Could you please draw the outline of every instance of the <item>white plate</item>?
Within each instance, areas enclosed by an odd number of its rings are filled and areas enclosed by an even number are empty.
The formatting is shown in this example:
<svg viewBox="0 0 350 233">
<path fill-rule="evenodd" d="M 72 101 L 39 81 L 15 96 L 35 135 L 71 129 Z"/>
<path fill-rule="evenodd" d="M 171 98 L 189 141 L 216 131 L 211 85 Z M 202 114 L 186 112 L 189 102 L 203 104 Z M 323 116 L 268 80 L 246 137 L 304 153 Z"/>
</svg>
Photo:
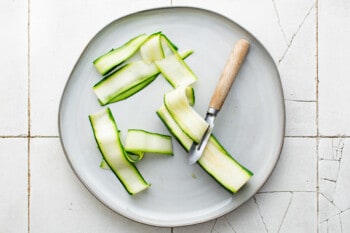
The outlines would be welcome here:
<svg viewBox="0 0 350 233">
<path fill-rule="evenodd" d="M 142 11 L 119 19 L 106 26 L 90 41 L 77 62 L 68 80 L 61 100 L 59 112 L 59 128 L 61 141 L 69 162 L 82 183 L 103 203 L 114 211 L 139 222 L 160 226 L 177 226 L 193 224 L 216 218 L 235 209 L 253 196 L 266 181 L 278 160 L 284 137 L 285 114 L 282 88 L 277 68 L 268 52 L 254 36 L 232 21 L 218 14 L 201 9 L 184 7 L 172 7 Z M 158 155 L 147 155 L 137 165 L 146 180 L 153 185 L 147 190 L 134 196 L 129 196 L 112 172 L 99 168 L 101 157 L 96 145 L 88 119 L 88 115 L 101 109 L 91 87 L 101 79 L 91 63 L 94 59 L 114 47 L 118 47 L 131 38 L 142 33 L 150 33 L 162 31 L 181 49 L 192 49 L 196 51 L 186 61 L 200 79 L 195 83 L 196 102 L 195 109 L 204 116 L 211 95 L 233 45 L 238 38 L 245 38 L 251 42 L 250 50 L 232 89 L 217 119 L 214 134 L 230 153 L 241 163 L 252 171 L 254 175 L 247 185 L 236 194 L 232 195 L 218 184 L 197 165 L 189 166 L 186 153 L 174 140 L 174 157 Z M 128 128 L 139 128 L 156 132 L 170 134 L 154 112 L 162 103 L 162 97 L 165 92 L 172 89 L 161 75 L 151 85 L 125 101 L 109 105 L 124 136 Z"/>
</svg>

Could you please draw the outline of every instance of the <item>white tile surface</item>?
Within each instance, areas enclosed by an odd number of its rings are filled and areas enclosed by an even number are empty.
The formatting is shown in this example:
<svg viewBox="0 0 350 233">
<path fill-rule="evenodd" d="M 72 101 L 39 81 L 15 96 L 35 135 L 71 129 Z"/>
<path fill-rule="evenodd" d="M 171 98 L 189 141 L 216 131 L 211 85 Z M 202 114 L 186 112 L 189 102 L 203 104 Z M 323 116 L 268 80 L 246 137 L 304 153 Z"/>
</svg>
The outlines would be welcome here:
<svg viewBox="0 0 350 233">
<path fill-rule="evenodd" d="M 293 197 L 290 205 L 289 210 L 286 214 L 283 224 L 281 227 L 279 232 L 284 233 L 292 233 L 296 232 L 300 233 L 304 232 L 306 233 L 313 232 L 317 232 L 317 216 L 316 218 L 317 209 L 316 194 L 311 192 L 312 193 L 295 192 L 297 193 L 293 193 Z"/>
<path fill-rule="evenodd" d="M 349 65 L 350 55 L 350 2 L 346 0 L 297 0 L 293 1 L 275 0 L 223 0 L 219 1 L 203 0 L 141 0 L 137 1 L 117 0 L 87 1 L 28 0 L 15 0 L 0 2 L 0 25 L 4 32 L 0 38 L 0 110 L 0 184 L 2 188 L 0 194 L 0 232 L 28 232 L 28 221 L 31 232 L 177 232 L 253 233 L 258 232 L 314 232 L 327 233 L 350 232 L 350 156 L 349 152 L 350 120 L 349 100 L 350 96 Z M 58 104 L 63 87 L 76 60 L 84 47 L 95 33 L 109 22 L 123 15 L 139 10 L 168 5 L 189 5 L 216 11 L 232 19 L 253 33 L 266 47 L 276 62 L 280 71 L 286 103 L 286 141 L 279 161 L 270 179 L 255 197 L 235 211 L 217 219 L 200 224 L 172 229 L 147 226 L 134 222 L 114 213 L 97 201 L 80 183 L 70 168 L 60 147 L 58 138 L 47 138 L 46 136 L 58 135 L 57 128 Z M 28 159 L 27 144 L 28 124 L 32 136 L 41 136 L 30 140 L 30 218 L 28 219 Z M 28 101 L 28 87 L 30 87 L 30 98 Z M 30 125 L 27 120 L 30 111 Z"/>
<path fill-rule="evenodd" d="M 349 232 L 350 230 L 350 210 L 346 210 L 348 211 L 343 212 L 340 217 L 341 217 L 340 222 L 341 220 L 341 226 L 342 232 Z"/>
<path fill-rule="evenodd" d="M 27 64 L 28 49 L 27 22 L 28 17 L 27 10 L 27 0 L 18 0 L 14 1 L 0 1 L 0 27 L 2 31 L 0 39 L 0 95 L 0 109 L 2 110 L 0 120 L 0 135 L 27 135 L 28 131 L 27 127 L 28 123 L 27 96 L 28 95 L 27 86 L 28 75 Z"/>
<path fill-rule="evenodd" d="M 257 194 L 255 198 L 249 201 L 237 210 L 229 214 L 225 217 L 236 232 L 278 232 L 289 233 L 296 232 L 301 233 L 316 232 L 317 227 L 316 202 L 316 194 L 312 192 L 291 192 L 287 193 L 283 192 L 278 192 L 276 193 L 271 193 Z"/>
<path fill-rule="evenodd" d="M 333 217 L 340 214 L 341 212 L 337 206 L 332 202 L 328 200 L 321 192 L 319 195 L 319 222 L 321 223 L 328 220 Z"/>
<path fill-rule="evenodd" d="M 319 41 L 318 45 L 319 49 L 319 126 L 321 135 L 350 135 L 350 109 L 348 106 L 348 101 L 350 98 L 350 81 L 349 77 L 350 69 L 348 62 L 350 59 L 350 46 L 347 45 L 350 40 L 350 2 L 347 0 L 340 0 L 335 2 L 331 0 L 323 0 L 319 2 Z"/>
<path fill-rule="evenodd" d="M 316 152 L 316 139 L 310 138 L 285 138 L 283 149 L 279 160 L 276 167 L 271 176 L 265 185 L 261 189 L 262 192 L 285 191 L 316 191 L 316 170 L 317 163 Z"/>
<path fill-rule="evenodd" d="M 348 214 L 350 207 L 349 194 L 350 196 L 350 174 L 349 170 L 350 162 L 350 152 L 348 148 L 350 144 L 349 139 L 337 138 L 321 138 L 319 142 L 319 191 L 320 189 L 319 198 L 319 220 L 320 224 L 326 225 L 330 233 L 331 232 L 348 232 L 343 229 L 348 229 L 343 218 L 348 220 Z"/>
<path fill-rule="evenodd" d="M 273 0 L 273 1 L 280 26 L 283 33 L 288 44 L 292 44 L 291 43 L 298 32 L 303 25 L 306 18 L 310 15 L 312 10 L 315 9 L 315 5 L 316 1 L 314 0 L 297 0 L 291 1 L 277 0 Z"/>
<path fill-rule="evenodd" d="M 342 226 L 341 219 L 339 215 L 337 215 L 333 217 L 328 220 L 328 232 L 337 233 L 342 233 Z"/>
<path fill-rule="evenodd" d="M 317 132 L 316 117 L 316 102 L 291 101 L 287 100 L 285 101 L 286 115 L 286 129 L 285 136 L 316 136 Z"/>
<path fill-rule="evenodd" d="M 316 27 L 315 29 L 316 13 L 315 6 L 303 8 L 306 4 L 297 5 L 294 1 L 287 4 L 278 3 L 284 7 L 282 16 L 286 13 L 288 16 L 289 21 L 285 20 L 283 28 L 289 29 L 287 22 L 291 23 L 290 27 L 294 34 L 290 35 L 286 32 L 289 43 L 288 48 L 283 56 L 279 61 L 279 66 L 284 92 L 285 99 L 292 100 L 316 100 L 316 62 L 315 58 L 316 54 Z M 291 20 L 290 14 L 302 15 L 303 19 L 297 16 L 298 20 Z M 298 9 L 292 9 L 290 5 L 297 6 Z M 299 25 L 294 25 L 294 23 L 299 23 Z M 281 19 L 281 25 L 282 23 L 282 18 Z"/>
<path fill-rule="evenodd" d="M 292 200 L 293 196 L 293 192 L 273 192 L 269 193 L 260 193 L 255 196 L 256 202 L 259 207 L 262 218 L 265 223 L 267 232 L 278 232 L 281 228 L 285 219 L 286 215 L 289 210 Z"/>
<path fill-rule="evenodd" d="M 58 139 L 54 138 L 40 138 L 38 139 L 32 139 L 30 147 L 31 173 L 30 220 L 31 218 L 30 226 L 31 232 L 40 233 L 69 232 L 73 233 L 78 232 L 131 232 L 149 232 L 170 233 L 170 228 L 160 228 L 148 226 L 134 222 L 111 211 L 93 197 L 74 175 L 63 153 Z"/>
<path fill-rule="evenodd" d="M 63 89 L 65 83 L 75 63 L 83 49 L 89 41 L 100 29 L 113 20 L 132 12 L 148 8 L 163 6 L 171 3 L 167 0 L 137 1 L 138 2 L 104 0 L 97 3 L 93 1 L 86 1 L 82 0 L 78 1 L 31 0 L 31 28 L 30 30 L 31 36 L 31 105 L 32 135 L 58 135 L 57 126 L 58 105 Z"/>
<path fill-rule="evenodd" d="M 251 199 L 246 203 L 235 211 L 228 214 L 225 217 L 230 224 L 233 228 L 235 232 L 262 232 L 260 233 L 266 232 L 265 224 L 262 217 L 261 213 L 255 200 Z"/>
<path fill-rule="evenodd" d="M 215 233 L 236 233 L 233 226 L 231 224 L 224 215 L 223 217 L 217 219 L 214 226 L 213 225 L 212 232 Z"/>
<path fill-rule="evenodd" d="M 212 233 L 212 230 L 216 224 L 216 220 L 212 220 L 204 223 L 194 225 L 183 227 L 177 227 L 173 228 L 173 233 L 194 233 L 198 232 L 205 233 Z"/>
<path fill-rule="evenodd" d="M 2 139 L 0 141 L 0 195 L 0 232 L 8 233 L 27 232 L 28 224 L 28 198 L 27 200 L 28 193 L 27 188 L 28 190 L 27 176 L 28 172 L 27 165 L 28 160 L 27 151 L 27 139 Z"/>
</svg>

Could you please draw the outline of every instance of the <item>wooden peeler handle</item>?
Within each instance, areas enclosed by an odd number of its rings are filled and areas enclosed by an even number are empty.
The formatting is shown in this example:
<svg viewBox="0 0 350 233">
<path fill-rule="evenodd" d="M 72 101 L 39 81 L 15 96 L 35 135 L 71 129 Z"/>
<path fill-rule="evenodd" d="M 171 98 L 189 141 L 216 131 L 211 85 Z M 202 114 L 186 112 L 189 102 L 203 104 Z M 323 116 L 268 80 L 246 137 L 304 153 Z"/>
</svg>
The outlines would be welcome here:
<svg viewBox="0 0 350 233">
<path fill-rule="evenodd" d="M 220 78 L 218 82 L 215 90 L 210 102 L 209 107 L 214 109 L 220 111 L 221 108 L 229 92 L 234 81 L 245 58 L 250 46 L 248 41 L 244 39 L 241 39 L 236 42 L 223 70 Z"/>
</svg>

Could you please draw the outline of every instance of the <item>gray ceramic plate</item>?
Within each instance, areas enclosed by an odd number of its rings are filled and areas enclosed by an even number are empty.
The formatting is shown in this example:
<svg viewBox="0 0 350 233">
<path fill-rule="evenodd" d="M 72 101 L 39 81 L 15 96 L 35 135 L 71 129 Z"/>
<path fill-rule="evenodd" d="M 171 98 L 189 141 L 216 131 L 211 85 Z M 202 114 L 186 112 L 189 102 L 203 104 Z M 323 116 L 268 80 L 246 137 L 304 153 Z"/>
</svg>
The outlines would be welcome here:
<svg viewBox="0 0 350 233">
<path fill-rule="evenodd" d="M 59 114 L 59 128 L 61 141 L 69 162 L 82 183 L 103 203 L 114 211 L 139 222 L 160 226 L 176 226 L 194 224 L 216 218 L 237 208 L 254 195 L 269 177 L 279 157 L 284 135 L 285 116 L 283 96 L 278 70 L 270 55 L 256 38 L 234 22 L 218 14 L 201 9 L 185 7 L 172 7 L 144 11 L 129 15 L 114 21 L 105 27 L 90 41 L 77 62 L 70 76 L 61 99 Z M 186 152 L 174 141 L 174 157 L 147 154 L 137 165 L 144 178 L 153 185 L 146 191 L 134 196 L 129 196 L 112 172 L 99 168 L 101 157 L 96 145 L 88 119 L 88 115 L 101 109 L 91 87 L 101 79 L 91 63 L 94 59 L 114 47 L 118 47 L 131 38 L 142 33 L 150 33 L 162 31 L 181 49 L 192 49 L 196 51 L 186 61 L 200 79 L 195 83 L 196 102 L 195 109 L 204 116 L 211 95 L 233 45 L 237 39 L 242 38 L 249 40 L 251 44 L 250 51 L 220 114 L 216 121 L 215 135 L 231 154 L 241 163 L 254 172 L 254 176 L 245 187 L 233 196 L 219 185 L 197 165 L 189 166 Z M 123 135 L 130 128 L 138 128 L 168 134 L 167 130 L 154 112 L 162 103 L 163 93 L 172 89 L 161 75 L 152 84 L 129 99 L 109 106 Z"/>
</svg>

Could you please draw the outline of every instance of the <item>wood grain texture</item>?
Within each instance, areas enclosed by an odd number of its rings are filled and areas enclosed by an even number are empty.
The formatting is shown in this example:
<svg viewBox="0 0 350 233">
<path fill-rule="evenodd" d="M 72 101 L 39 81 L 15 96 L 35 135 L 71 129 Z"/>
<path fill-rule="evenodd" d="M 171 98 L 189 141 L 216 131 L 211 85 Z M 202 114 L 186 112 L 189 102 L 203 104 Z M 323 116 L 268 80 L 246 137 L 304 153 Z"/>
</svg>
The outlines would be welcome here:
<svg viewBox="0 0 350 233">
<path fill-rule="evenodd" d="M 213 108 L 219 111 L 221 108 L 230 90 L 232 85 L 247 54 L 250 46 L 248 40 L 241 39 L 236 42 L 223 70 L 220 78 L 218 82 L 215 90 L 210 102 L 209 107 Z"/>
</svg>

